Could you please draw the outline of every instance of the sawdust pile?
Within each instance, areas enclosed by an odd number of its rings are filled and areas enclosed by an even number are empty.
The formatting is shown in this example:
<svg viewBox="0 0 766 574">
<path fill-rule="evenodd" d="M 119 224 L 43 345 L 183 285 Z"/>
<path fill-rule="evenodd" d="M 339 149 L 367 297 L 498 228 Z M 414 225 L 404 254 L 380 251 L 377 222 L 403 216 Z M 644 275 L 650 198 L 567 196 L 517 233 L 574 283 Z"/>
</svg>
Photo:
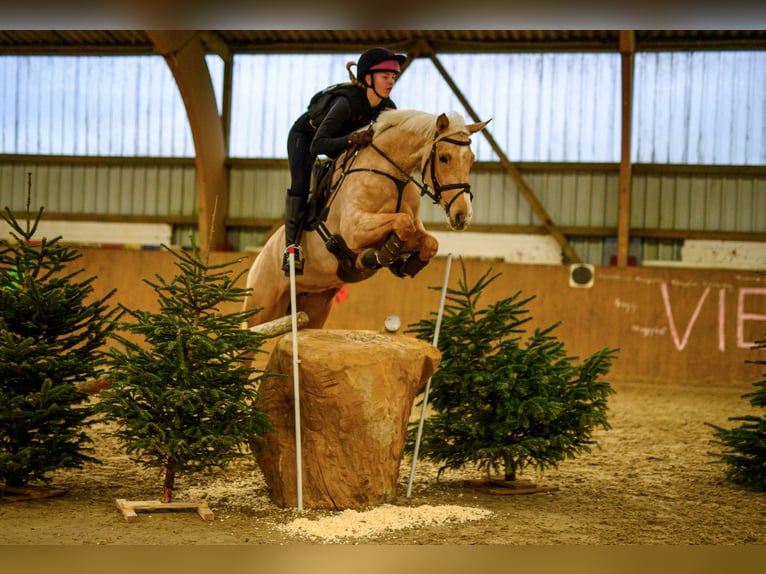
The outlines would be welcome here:
<svg viewBox="0 0 766 574">
<path fill-rule="evenodd" d="M 319 543 L 347 542 L 356 538 L 374 539 L 385 533 L 411 528 L 455 524 L 490 518 L 495 514 L 489 510 L 453 505 L 438 505 L 400 506 L 392 504 L 387 504 L 364 511 L 346 510 L 337 512 L 308 509 L 302 514 L 293 507 L 276 511 L 286 519 L 299 515 L 287 523 L 260 526 L 271 527 L 278 531 Z M 242 468 L 236 477 L 229 476 L 193 483 L 179 490 L 179 497 L 185 499 L 204 500 L 214 507 L 224 506 L 230 510 L 246 510 L 253 515 L 266 510 L 275 511 L 274 506 L 265 493 L 266 485 L 262 475 L 256 467 Z M 218 514 L 219 520 L 226 520 L 226 514 Z"/>
<path fill-rule="evenodd" d="M 451 505 L 407 507 L 385 504 L 367 511 L 345 510 L 330 516 L 314 520 L 306 518 L 298 518 L 287 524 L 279 526 L 279 530 L 305 537 L 314 541 L 339 542 L 352 538 L 362 538 L 373 539 L 386 532 L 404 529 L 436 525 L 463 523 L 469 521 L 486 519 L 494 514 L 489 510 Z"/>
</svg>

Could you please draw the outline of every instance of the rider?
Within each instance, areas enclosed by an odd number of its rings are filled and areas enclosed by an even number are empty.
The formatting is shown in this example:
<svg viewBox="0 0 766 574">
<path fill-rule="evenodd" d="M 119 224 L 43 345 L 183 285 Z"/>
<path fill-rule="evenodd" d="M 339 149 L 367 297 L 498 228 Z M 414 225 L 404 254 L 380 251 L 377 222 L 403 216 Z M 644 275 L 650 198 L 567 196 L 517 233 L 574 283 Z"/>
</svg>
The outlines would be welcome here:
<svg viewBox="0 0 766 574">
<path fill-rule="evenodd" d="M 322 154 L 333 159 L 353 145 L 366 146 L 372 139 L 371 131 L 355 131 L 374 121 L 382 109 L 397 108 L 389 96 L 406 57 L 381 47 L 375 47 L 364 52 L 359 58 L 357 63 L 349 62 L 346 66 L 353 88 L 345 90 L 333 99 L 325 116 L 317 126 L 313 124 L 307 111 L 296 120 L 288 135 L 288 159 L 291 177 L 291 186 L 287 191 L 285 209 L 285 234 L 286 246 L 282 266 L 284 273 L 289 275 L 289 248 L 293 246 L 295 254 L 295 273 L 301 275 L 303 271 L 303 259 L 299 245 L 302 228 L 306 214 L 312 167 L 316 156 Z M 351 71 L 351 66 L 356 66 L 356 77 Z"/>
</svg>

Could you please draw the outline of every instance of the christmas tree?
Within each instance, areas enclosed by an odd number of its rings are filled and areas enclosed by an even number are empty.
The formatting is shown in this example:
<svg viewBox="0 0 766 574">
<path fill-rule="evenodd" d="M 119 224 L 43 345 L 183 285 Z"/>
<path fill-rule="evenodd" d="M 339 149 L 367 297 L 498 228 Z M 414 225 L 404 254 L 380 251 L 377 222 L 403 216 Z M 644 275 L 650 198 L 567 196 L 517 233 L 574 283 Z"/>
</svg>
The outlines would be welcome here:
<svg viewBox="0 0 766 574">
<path fill-rule="evenodd" d="M 247 446 L 256 443 L 270 427 L 266 415 L 255 408 L 257 388 L 250 379 L 256 372 L 248 359 L 259 350 L 264 338 L 240 327 L 258 309 L 227 313 L 222 308 L 225 304 L 242 302 L 248 290 L 235 285 L 246 269 L 233 278 L 230 268 L 244 258 L 216 265 L 206 264 L 195 246 L 190 253 L 164 247 L 174 256 L 180 273 L 167 282 L 157 274 L 155 282 L 144 280 L 158 294 L 159 312 L 123 309 L 132 320 L 123 322 L 114 337 L 123 348 L 111 347 L 108 363 L 111 387 L 100 392 L 99 410 L 118 426 L 112 433 L 135 462 L 162 470 L 164 479 L 161 502 L 171 502 L 177 473 L 191 474 L 224 467 L 235 458 L 248 454 Z M 122 331 L 138 336 L 139 342 L 123 336 Z"/>
<path fill-rule="evenodd" d="M 729 429 L 710 423 L 704 423 L 714 429 L 713 444 L 720 446 L 723 450 L 713 454 L 719 463 L 726 465 L 725 473 L 728 479 L 738 484 L 760 491 L 766 491 L 766 412 L 760 416 L 750 415 L 730 417 L 728 421 L 741 423 L 739 426 Z M 766 409 L 766 372 L 764 378 L 753 383 L 756 390 L 741 396 L 749 400 L 750 404 L 756 408 Z M 766 349 L 766 338 L 757 342 L 753 349 Z M 766 365 L 766 360 L 747 361 L 754 364 Z"/>
<path fill-rule="evenodd" d="M 66 468 L 81 468 L 84 462 L 95 462 L 86 429 L 93 423 L 93 410 L 87 395 L 77 390 L 77 384 L 99 376 L 104 346 L 111 331 L 117 308 L 108 309 L 107 301 L 115 291 L 94 300 L 92 283 L 95 278 L 79 279 L 82 270 L 72 271 L 71 264 L 82 255 L 74 248 L 60 243 L 61 238 L 33 240 L 43 212 L 41 208 L 32 222 L 29 215 L 24 228 L 7 207 L 1 217 L 10 225 L 13 241 L 0 245 L 0 480 L 8 487 L 19 487 L 35 481 L 50 483 L 50 471 Z"/>
<path fill-rule="evenodd" d="M 534 331 L 525 344 L 521 342 L 524 324 L 532 319 L 526 306 L 534 297 L 522 299 L 520 292 L 482 308 L 479 303 L 482 293 L 500 274 L 491 275 L 491 268 L 473 285 L 469 287 L 464 264 L 461 259 L 462 275 L 458 289 L 448 289 L 438 342 L 443 359 L 431 382 L 428 402 L 434 411 L 424 422 L 420 451 L 425 457 L 443 465 L 440 470 L 461 468 L 469 462 L 488 472 L 502 472 L 506 481 L 514 481 L 523 469 L 530 466 L 542 470 L 589 450 L 595 443 L 591 435 L 595 426 L 610 428 L 607 418 L 607 397 L 614 392 L 610 384 L 599 379 L 608 372 L 617 349 L 603 348 L 577 366 L 575 358 L 567 356 L 564 345 L 552 333 L 558 324 Z M 412 326 L 409 331 L 421 339 L 432 340 L 436 321 L 428 318 Z M 414 450 L 414 432 L 410 432 L 407 449 Z"/>
</svg>

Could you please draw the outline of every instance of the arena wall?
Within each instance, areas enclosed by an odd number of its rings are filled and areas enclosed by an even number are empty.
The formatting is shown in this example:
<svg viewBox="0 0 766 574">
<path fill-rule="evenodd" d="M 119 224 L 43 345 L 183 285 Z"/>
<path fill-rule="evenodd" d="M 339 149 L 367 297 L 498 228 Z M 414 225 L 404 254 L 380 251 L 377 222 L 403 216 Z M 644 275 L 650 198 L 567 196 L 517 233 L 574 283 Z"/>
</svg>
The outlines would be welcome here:
<svg viewBox="0 0 766 574">
<path fill-rule="evenodd" d="M 641 267 L 596 267 L 591 287 L 570 287 L 570 267 L 563 265 L 514 264 L 483 260 L 463 260 L 470 285 L 489 269 L 501 275 L 486 289 L 481 301 L 484 306 L 520 291 L 524 298 L 531 296 L 529 330 L 561 322 L 553 333 L 564 342 L 569 355 L 583 358 L 603 347 L 619 348 L 619 356 L 610 373 L 610 380 L 639 380 L 648 382 L 717 385 L 747 384 L 764 378 L 764 367 L 751 362 L 766 359 L 765 349 L 752 349 L 753 341 L 766 339 L 766 276 L 754 271 Z M 439 257 L 412 279 L 399 279 L 383 269 L 366 282 L 349 284 L 336 300 L 326 328 L 382 330 L 385 317 L 394 314 L 402 319 L 401 333 L 417 321 L 436 315 L 447 259 Z M 86 277 L 95 276 L 94 295 L 102 296 L 114 287 L 118 290 L 111 301 L 132 308 L 157 310 L 156 294 L 142 279 L 154 280 L 156 273 L 168 279 L 178 272 L 171 254 L 156 250 L 82 248 L 82 256 L 71 265 L 82 268 Z M 210 263 L 221 263 L 243 258 L 231 271 L 246 270 L 255 257 L 253 253 L 213 252 Z M 449 286 L 454 288 L 463 274 L 461 260 L 452 258 Z"/>
</svg>

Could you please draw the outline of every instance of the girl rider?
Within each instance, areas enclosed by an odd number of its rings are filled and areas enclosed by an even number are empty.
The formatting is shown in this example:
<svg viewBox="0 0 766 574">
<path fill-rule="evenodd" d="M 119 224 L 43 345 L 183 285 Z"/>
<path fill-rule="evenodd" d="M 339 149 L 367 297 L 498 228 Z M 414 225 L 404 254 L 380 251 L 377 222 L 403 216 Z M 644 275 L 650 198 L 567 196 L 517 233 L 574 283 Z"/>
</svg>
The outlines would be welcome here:
<svg viewBox="0 0 766 574">
<path fill-rule="evenodd" d="M 322 119 L 312 122 L 308 111 L 302 114 L 294 123 L 288 135 L 287 145 L 291 180 L 291 187 L 287 190 L 285 210 L 285 235 L 286 245 L 282 266 L 284 273 L 289 275 L 289 248 L 294 245 L 296 274 L 302 274 L 304 261 L 299 245 L 302 228 L 306 214 L 312 167 L 317 155 L 324 155 L 333 159 L 350 146 L 364 146 L 370 143 L 373 134 L 369 131 L 355 131 L 374 121 L 382 110 L 397 107 L 389 96 L 406 57 L 381 47 L 376 47 L 368 50 L 360 56 L 357 63 L 349 62 L 346 67 L 352 83 L 338 89 Z M 356 65 L 356 78 L 350 68 Z"/>
</svg>

